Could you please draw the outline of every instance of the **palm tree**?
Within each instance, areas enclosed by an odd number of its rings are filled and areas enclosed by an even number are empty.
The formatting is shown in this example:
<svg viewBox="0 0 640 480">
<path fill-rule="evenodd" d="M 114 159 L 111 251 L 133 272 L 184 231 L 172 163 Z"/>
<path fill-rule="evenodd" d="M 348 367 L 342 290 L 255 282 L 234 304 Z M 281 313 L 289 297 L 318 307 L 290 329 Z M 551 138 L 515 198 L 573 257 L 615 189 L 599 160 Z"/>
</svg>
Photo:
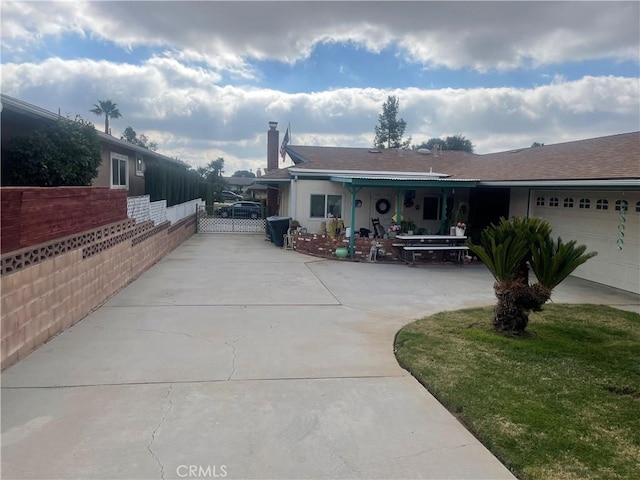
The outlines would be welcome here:
<svg viewBox="0 0 640 480">
<path fill-rule="evenodd" d="M 524 333 L 528 322 L 528 316 L 531 311 L 540 311 L 542 307 L 551 297 L 552 290 L 579 266 L 597 254 L 597 252 L 585 253 L 586 245 L 576 246 L 575 240 L 564 244 L 559 237 L 555 242 L 550 238 L 551 228 L 547 221 L 537 218 L 515 218 L 510 222 L 501 217 L 499 224 L 489 226 L 482 232 L 479 245 L 468 244 L 470 250 L 482 260 L 496 280 L 494 286 L 497 302 L 494 312 L 494 328 L 499 331 L 516 335 Z M 537 283 L 529 284 L 529 265 L 537 278 Z"/>
<path fill-rule="evenodd" d="M 112 102 L 111 100 L 99 100 L 98 104 L 94 104 L 94 109 L 90 110 L 90 112 L 100 116 L 103 114 L 105 115 L 105 133 L 109 134 L 109 118 L 119 118 L 122 116 L 117 107 L 117 104 Z"/>
</svg>

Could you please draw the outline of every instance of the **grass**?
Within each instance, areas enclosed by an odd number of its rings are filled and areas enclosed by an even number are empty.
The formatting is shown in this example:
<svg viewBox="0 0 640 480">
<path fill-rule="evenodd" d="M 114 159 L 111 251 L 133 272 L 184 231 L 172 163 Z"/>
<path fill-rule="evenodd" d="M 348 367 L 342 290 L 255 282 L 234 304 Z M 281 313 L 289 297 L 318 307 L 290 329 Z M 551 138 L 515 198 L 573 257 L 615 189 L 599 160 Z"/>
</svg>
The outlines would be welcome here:
<svg viewBox="0 0 640 480">
<path fill-rule="evenodd" d="M 512 339 L 492 332 L 492 308 L 471 309 L 438 314 L 415 322 L 403 328 L 396 337 L 396 356 L 401 365 L 409 371 L 520 479 L 621 479 L 640 478 L 640 315 L 603 306 L 589 305 L 547 305 L 544 311 L 531 315 L 527 336 Z"/>
</svg>

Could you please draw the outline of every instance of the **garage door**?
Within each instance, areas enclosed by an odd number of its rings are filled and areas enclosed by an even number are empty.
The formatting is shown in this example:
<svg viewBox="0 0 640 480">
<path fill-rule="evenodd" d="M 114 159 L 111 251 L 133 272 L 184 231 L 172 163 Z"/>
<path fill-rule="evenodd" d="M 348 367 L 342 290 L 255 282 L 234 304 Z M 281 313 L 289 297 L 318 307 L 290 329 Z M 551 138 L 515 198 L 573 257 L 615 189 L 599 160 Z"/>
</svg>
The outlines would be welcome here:
<svg viewBox="0 0 640 480">
<path fill-rule="evenodd" d="M 547 219 L 552 225 L 554 237 L 560 236 L 564 241 L 575 240 L 580 244 L 586 244 L 589 251 L 597 251 L 598 255 L 579 267 L 573 275 L 582 278 L 640 294 L 640 192 L 572 191 L 555 191 L 546 190 L 531 192 L 531 215 Z M 627 209 L 626 215 L 621 211 L 626 202 Z"/>
</svg>

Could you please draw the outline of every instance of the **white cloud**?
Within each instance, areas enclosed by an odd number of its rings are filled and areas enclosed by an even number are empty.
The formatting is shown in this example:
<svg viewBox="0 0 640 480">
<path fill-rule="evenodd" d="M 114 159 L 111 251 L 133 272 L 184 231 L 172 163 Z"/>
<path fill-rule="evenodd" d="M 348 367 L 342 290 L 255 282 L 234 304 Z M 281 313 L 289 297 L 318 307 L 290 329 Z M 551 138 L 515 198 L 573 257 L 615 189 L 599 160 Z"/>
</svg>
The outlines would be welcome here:
<svg viewBox="0 0 640 480">
<path fill-rule="evenodd" d="M 400 116 L 407 121 L 407 134 L 416 143 L 434 136 L 444 136 L 459 133 L 472 140 L 479 153 L 529 146 L 534 141 L 550 143 L 640 130 L 640 87 L 636 78 L 606 77 L 585 77 L 576 81 L 557 79 L 551 84 L 525 89 L 509 88 L 435 89 L 340 89 L 322 92 L 290 94 L 268 89 L 216 85 L 216 75 L 195 67 L 183 64 L 174 58 L 153 58 L 139 66 L 82 60 L 65 61 L 53 57 L 40 64 L 3 64 L 3 92 L 52 111 L 73 116 L 79 114 L 101 126 L 101 120 L 88 112 L 97 99 L 109 98 L 118 104 L 123 117 L 110 122 L 116 137 L 129 125 L 158 144 L 162 153 L 180 158 L 197 167 L 220 156 L 225 157 L 228 173 L 243 169 L 255 169 L 266 164 L 266 131 L 270 120 L 278 121 L 281 133 L 291 121 L 293 144 L 353 146 L 371 146 L 380 108 L 388 95 L 397 95 L 400 101 Z"/>
<path fill-rule="evenodd" d="M 196 58 L 217 69 L 228 69 L 241 75 L 253 75 L 246 59 L 269 59 L 292 62 L 308 57 L 316 44 L 326 42 L 353 42 L 375 53 L 390 45 L 398 45 L 409 60 L 428 65 L 444 66 L 454 69 L 469 67 L 482 71 L 492 68 L 506 70 L 529 64 L 534 65 L 605 58 L 637 61 L 640 47 L 639 19 L 640 5 L 636 2 L 177 2 L 6 2 L 2 3 L 3 49 L 23 48 L 25 41 L 40 41 L 47 36 L 72 32 L 104 39 L 126 48 L 141 46 L 165 47 L 187 57 Z"/>
</svg>

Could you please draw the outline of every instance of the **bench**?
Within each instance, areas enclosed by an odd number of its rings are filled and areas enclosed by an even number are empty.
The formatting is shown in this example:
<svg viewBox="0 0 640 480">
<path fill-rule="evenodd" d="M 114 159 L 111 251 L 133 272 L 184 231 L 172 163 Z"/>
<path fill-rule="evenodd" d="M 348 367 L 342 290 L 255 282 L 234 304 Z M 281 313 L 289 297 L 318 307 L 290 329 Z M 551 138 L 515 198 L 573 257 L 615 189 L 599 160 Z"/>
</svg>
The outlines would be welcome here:
<svg viewBox="0 0 640 480">
<path fill-rule="evenodd" d="M 418 246 L 416 245 L 397 245 L 402 248 L 403 252 L 410 252 L 412 256 L 412 263 L 415 263 L 416 258 L 416 254 L 420 255 L 419 251 L 420 252 L 429 251 L 455 251 L 460 252 L 469 250 L 468 246 L 456 245 L 428 244 Z M 406 255 L 403 255 L 403 261 L 407 262 Z"/>
</svg>

